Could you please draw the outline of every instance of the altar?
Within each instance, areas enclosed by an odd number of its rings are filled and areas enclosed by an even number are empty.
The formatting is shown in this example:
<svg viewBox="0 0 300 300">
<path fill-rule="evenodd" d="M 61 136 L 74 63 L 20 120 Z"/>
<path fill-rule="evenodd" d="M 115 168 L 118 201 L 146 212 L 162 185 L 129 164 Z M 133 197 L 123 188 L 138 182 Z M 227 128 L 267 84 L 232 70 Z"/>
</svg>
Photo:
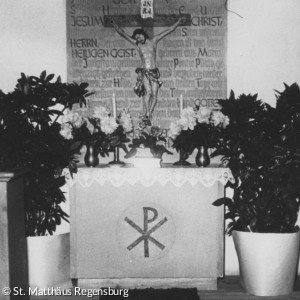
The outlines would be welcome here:
<svg viewBox="0 0 300 300">
<path fill-rule="evenodd" d="M 165 163 L 162 168 L 150 168 L 146 169 L 130 167 L 120 168 L 109 168 L 102 166 L 95 168 L 82 167 L 70 182 L 71 221 L 71 277 L 79 280 L 78 285 L 84 287 L 106 287 L 143 288 L 196 287 L 200 290 L 209 289 L 217 289 L 217 278 L 223 276 L 224 262 L 224 208 L 212 206 L 212 202 L 224 195 L 224 185 L 231 177 L 228 169 L 212 167 L 206 168 L 189 167 L 185 168 L 177 168 Z"/>
</svg>

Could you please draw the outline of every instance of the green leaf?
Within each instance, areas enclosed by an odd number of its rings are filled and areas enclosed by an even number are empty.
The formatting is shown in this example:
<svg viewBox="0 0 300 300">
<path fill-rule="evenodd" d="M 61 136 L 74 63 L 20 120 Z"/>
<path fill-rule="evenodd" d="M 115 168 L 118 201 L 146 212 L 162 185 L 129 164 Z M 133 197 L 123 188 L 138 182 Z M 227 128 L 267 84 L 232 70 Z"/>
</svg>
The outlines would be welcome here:
<svg viewBox="0 0 300 300">
<path fill-rule="evenodd" d="M 91 95 L 95 94 L 95 92 L 89 92 L 84 95 L 85 97 L 89 97 Z"/>
<path fill-rule="evenodd" d="M 232 212 L 227 212 L 225 215 L 225 219 L 228 220 L 226 219 L 230 219 L 234 220 L 235 218 L 235 214 Z"/>
<path fill-rule="evenodd" d="M 120 144 L 120 148 L 122 148 L 125 153 L 128 154 L 129 152 L 125 144 L 121 143 L 123 144 Z"/>
<path fill-rule="evenodd" d="M 224 198 L 220 198 L 215 201 L 212 203 L 214 206 L 218 206 L 225 205 L 227 206 L 232 204 L 232 199 L 227 197 L 222 197 Z"/>
<path fill-rule="evenodd" d="M 80 147 L 81 149 L 82 143 L 81 141 L 76 141 L 78 142 L 73 143 L 70 148 L 71 151 L 78 150 Z"/>
<path fill-rule="evenodd" d="M 229 100 L 235 100 L 235 95 L 232 89 L 230 92 Z"/>
<path fill-rule="evenodd" d="M 65 185 L 66 181 L 65 182 L 65 178 L 66 177 L 62 176 L 55 179 L 55 184 L 59 187 L 61 187 Z"/>
<path fill-rule="evenodd" d="M 80 84 L 80 88 L 82 89 L 86 89 L 87 88 L 89 84 L 86 82 L 84 82 Z"/>
<path fill-rule="evenodd" d="M 40 78 L 43 82 L 46 76 L 46 71 L 44 71 L 40 74 Z"/>
<path fill-rule="evenodd" d="M 63 115 L 63 112 L 62 112 L 58 110 L 49 110 L 49 112 L 48 113 L 52 115 Z"/>
<path fill-rule="evenodd" d="M 49 83 L 47 82 L 49 82 L 53 79 L 55 75 L 54 74 L 50 74 L 46 77 L 45 82 Z"/>
<path fill-rule="evenodd" d="M 137 149 L 135 148 L 134 148 L 130 149 L 130 151 L 123 157 L 127 159 L 134 157 L 137 153 Z"/>
</svg>

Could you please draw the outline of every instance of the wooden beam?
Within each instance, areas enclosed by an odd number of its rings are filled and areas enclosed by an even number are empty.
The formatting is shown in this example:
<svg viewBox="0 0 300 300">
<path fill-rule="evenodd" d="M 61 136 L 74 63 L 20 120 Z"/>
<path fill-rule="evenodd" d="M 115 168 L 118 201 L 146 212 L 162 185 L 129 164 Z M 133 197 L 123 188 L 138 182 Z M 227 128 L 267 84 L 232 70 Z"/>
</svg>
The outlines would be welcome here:
<svg viewBox="0 0 300 300">
<path fill-rule="evenodd" d="M 179 15 L 173 14 L 168 15 L 164 14 L 162 15 L 154 15 L 154 19 L 150 18 L 143 19 L 140 15 L 104 15 L 104 27 L 112 27 L 111 20 L 112 19 L 121 27 L 169 27 L 175 24 L 180 17 L 185 21 L 178 26 L 191 26 L 191 14 L 183 14 Z"/>
</svg>

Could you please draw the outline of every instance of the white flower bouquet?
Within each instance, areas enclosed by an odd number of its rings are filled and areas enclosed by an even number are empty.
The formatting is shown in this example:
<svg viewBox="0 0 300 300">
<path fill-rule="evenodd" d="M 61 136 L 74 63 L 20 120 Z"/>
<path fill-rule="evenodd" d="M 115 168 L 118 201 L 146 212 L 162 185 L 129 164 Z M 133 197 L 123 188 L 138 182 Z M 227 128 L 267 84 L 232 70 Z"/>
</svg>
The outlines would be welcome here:
<svg viewBox="0 0 300 300">
<path fill-rule="evenodd" d="M 117 146 L 122 148 L 127 153 L 126 143 L 130 141 L 127 137 L 127 133 L 131 132 L 133 128 L 131 118 L 128 112 L 122 111 L 117 118 L 112 117 L 110 112 L 104 107 L 97 107 L 94 111 L 93 116 L 88 118 L 80 116 L 79 114 L 68 111 L 65 115 L 61 117 L 61 128 L 60 133 L 62 137 L 67 140 L 73 140 L 84 145 L 93 145 L 102 156 L 108 155 L 108 152 Z"/>
<path fill-rule="evenodd" d="M 169 133 L 170 138 L 173 140 L 173 147 L 178 151 L 182 150 L 190 155 L 196 148 L 203 146 L 207 148 L 214 148 L 216 135 L 218 128 L 225 128 L 229 123 L 229 118 L 220 111 L 216 110 L 211 110 L 205 107 L 200 107 L 197 102 L 194 107 L 188 107 L 183 109 L 179 120 L 170 124 Z"/>
</svg>

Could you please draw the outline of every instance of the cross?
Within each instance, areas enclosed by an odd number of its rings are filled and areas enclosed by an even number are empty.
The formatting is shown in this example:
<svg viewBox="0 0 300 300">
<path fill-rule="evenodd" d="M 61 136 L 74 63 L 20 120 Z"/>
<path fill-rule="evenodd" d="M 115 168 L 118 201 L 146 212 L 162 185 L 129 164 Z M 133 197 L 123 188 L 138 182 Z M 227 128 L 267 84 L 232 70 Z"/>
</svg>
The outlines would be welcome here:
<svg viewBox="0 0 300 300">
<path fill-rule="evenodd" d="M 162 14 L 158 15 L 154 14 L 154 19 L 150 18 L 143 19 L 140 15 L 104 15 L 104 21 L 103 23 L 104 27 L 112 27 L 111 18 L 121 27 L 134 27 L 138 28 L 140 27 L 147 28 L 147 32 L 149 35 L 153 35 L 153 27 L 168 27 L 173 25 L 178 19 L 180 16 L 184 21 L 179 26 L 191 26 L 191 14 Z"/>
</svg>

